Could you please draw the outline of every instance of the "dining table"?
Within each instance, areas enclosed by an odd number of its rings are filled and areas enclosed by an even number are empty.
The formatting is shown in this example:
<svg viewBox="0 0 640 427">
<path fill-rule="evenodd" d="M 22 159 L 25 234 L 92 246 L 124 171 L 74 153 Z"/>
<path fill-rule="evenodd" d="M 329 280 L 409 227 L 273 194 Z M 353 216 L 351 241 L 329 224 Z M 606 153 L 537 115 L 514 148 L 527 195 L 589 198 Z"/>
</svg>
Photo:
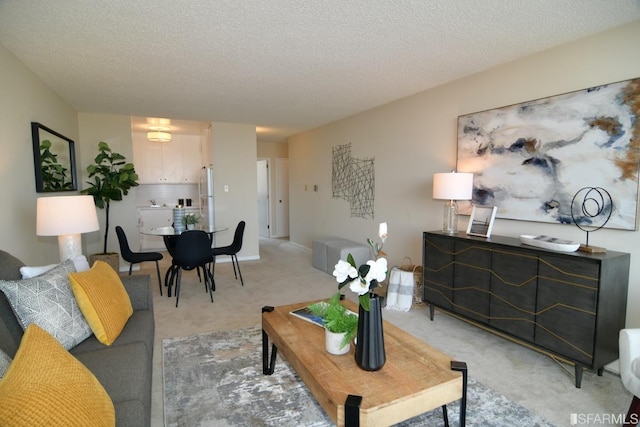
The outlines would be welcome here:
<svg viewBox="0 0 640 427">
<path fill-rule="evenodd" d="M 172 258 L 174 257 L 177 238 L 184 232 L 194 230 L 198 230 L 206 232 L 209 236 L 212 246 L 214 241 L 214 234 L 230 230 L 228 226 L 212 226 L 205 224 L 196 224 L 191 230 L 181 229 L 176 230 L 174 227 L 168 226 L 162 227 L 140 228 L 139 232 L 143 234 L 163 237 L 163 240 L 168 253 Z M 168 289 L 167 295 L 171 298 L 171 284 L 175 267 L 172 263 L 165 274 L 165 285 Z M 215 266 L 215 256 L 213 256 L 213 261 L 211 267 L 208 271 L 203 272 L 203 274 L 209 274 L 213 284 L 215 284 L 214 278 Z"/>
</svg>

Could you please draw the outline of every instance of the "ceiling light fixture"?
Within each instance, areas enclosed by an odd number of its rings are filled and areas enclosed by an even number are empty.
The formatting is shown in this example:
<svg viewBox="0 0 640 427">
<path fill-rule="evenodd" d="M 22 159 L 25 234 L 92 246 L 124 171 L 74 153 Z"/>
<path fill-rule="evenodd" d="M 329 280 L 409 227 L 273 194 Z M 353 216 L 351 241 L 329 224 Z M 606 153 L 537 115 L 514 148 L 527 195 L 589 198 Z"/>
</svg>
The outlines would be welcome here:
<svg viewBox="0 0 640 427">
<path fill-rule="evenodd" d="M 147 137 L 148 141 L 153 142 L 169 142 L 173 139 L 171 133 L 167 132 L 157 131 L 150 131 L 152 132 L 147 132 Z"/>
</svg>

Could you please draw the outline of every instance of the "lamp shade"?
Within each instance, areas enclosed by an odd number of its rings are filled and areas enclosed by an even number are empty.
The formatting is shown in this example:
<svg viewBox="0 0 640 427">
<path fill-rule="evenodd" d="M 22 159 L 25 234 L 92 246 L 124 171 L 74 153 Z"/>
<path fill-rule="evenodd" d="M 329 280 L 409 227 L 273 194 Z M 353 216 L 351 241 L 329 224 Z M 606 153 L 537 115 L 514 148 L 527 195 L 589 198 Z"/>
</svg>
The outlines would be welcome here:
<svg viewBox="0 0 640 427">
<path fill-rule="evenodd" d="M 96 209 L 94 202 L 93 196 L 87 195 L 77 195 L 73 196 L 42 197 L 37 199 L 37 224 L 36 235 L 41 236 L 55 236 L 84 233 L 99 230 L 99 226 Z"/>
<path fill-rule="evenodd" d="M 450 173 L 438 173 L 434 174 L 433 189 L 433 199 L 458 200 L 468 200 L 472 199 L 473 181 L 473 173 L 460 173 L 452 172 Z"/>
</svg>

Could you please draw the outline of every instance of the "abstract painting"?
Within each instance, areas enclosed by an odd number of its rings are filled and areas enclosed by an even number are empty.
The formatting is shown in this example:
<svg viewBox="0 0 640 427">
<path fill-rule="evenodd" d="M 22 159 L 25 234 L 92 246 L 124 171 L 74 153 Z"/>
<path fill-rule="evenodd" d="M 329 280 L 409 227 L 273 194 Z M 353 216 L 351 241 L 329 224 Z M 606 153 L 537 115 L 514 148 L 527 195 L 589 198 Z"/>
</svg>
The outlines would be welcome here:
<svg viewBox="0 0 640 427">
<path fill-rule="evenodd" d="M 350 207 L 351 217 L 374 218 L 375 175 L 374 162 L 374 158 L 360 159 L 351 156 L 351 144 L 345 144 L 332 147 L 332 188 L 333 198 L 338 198 L 346 200 L 350 203 Z"/>
<path fill-rule="evenodd" d="M 574 196 L 585 187 L 604 188 L 611 196 L 612 214 L 605 227 L 629 230 L 635 230 L 637 225 L 638 184 L 640 149 L 640 79 L 634 79 L 466 115 L 458 117 L 458 146 L 457 171 L 474 173 L 473 201 L 459 203 L 461 213 L 470 215 L 472 205 L 498 207 L 498 218 L 568 224 L 594 225 L 599 219 L 588 215 L 572 217 L 571 203 Z"/>
</svg>

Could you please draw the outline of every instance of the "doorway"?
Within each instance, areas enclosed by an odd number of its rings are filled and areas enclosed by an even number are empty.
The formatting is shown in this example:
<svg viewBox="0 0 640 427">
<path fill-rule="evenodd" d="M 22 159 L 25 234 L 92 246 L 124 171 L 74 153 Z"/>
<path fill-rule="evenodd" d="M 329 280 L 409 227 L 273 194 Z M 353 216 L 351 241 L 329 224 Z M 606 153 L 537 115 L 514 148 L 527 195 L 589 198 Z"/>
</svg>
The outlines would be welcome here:
<svg viewBox="0 0 640 427">
<path fill-rule="evenodd" d="M 258 236 L 270 238 L 270 231 L 269 202 L 269 159 L 257 159 L 257 196 L 258 218 Z"/>
<path fill-rule="evenodd" d="M 276 226 L 275 233 L 277 237 L 289 237 L 289 169 L 288 158 L 276 158 L 275 161 L 275 192 L 276 196 L 275 213 L 275 220 Z"/>
</svg>

